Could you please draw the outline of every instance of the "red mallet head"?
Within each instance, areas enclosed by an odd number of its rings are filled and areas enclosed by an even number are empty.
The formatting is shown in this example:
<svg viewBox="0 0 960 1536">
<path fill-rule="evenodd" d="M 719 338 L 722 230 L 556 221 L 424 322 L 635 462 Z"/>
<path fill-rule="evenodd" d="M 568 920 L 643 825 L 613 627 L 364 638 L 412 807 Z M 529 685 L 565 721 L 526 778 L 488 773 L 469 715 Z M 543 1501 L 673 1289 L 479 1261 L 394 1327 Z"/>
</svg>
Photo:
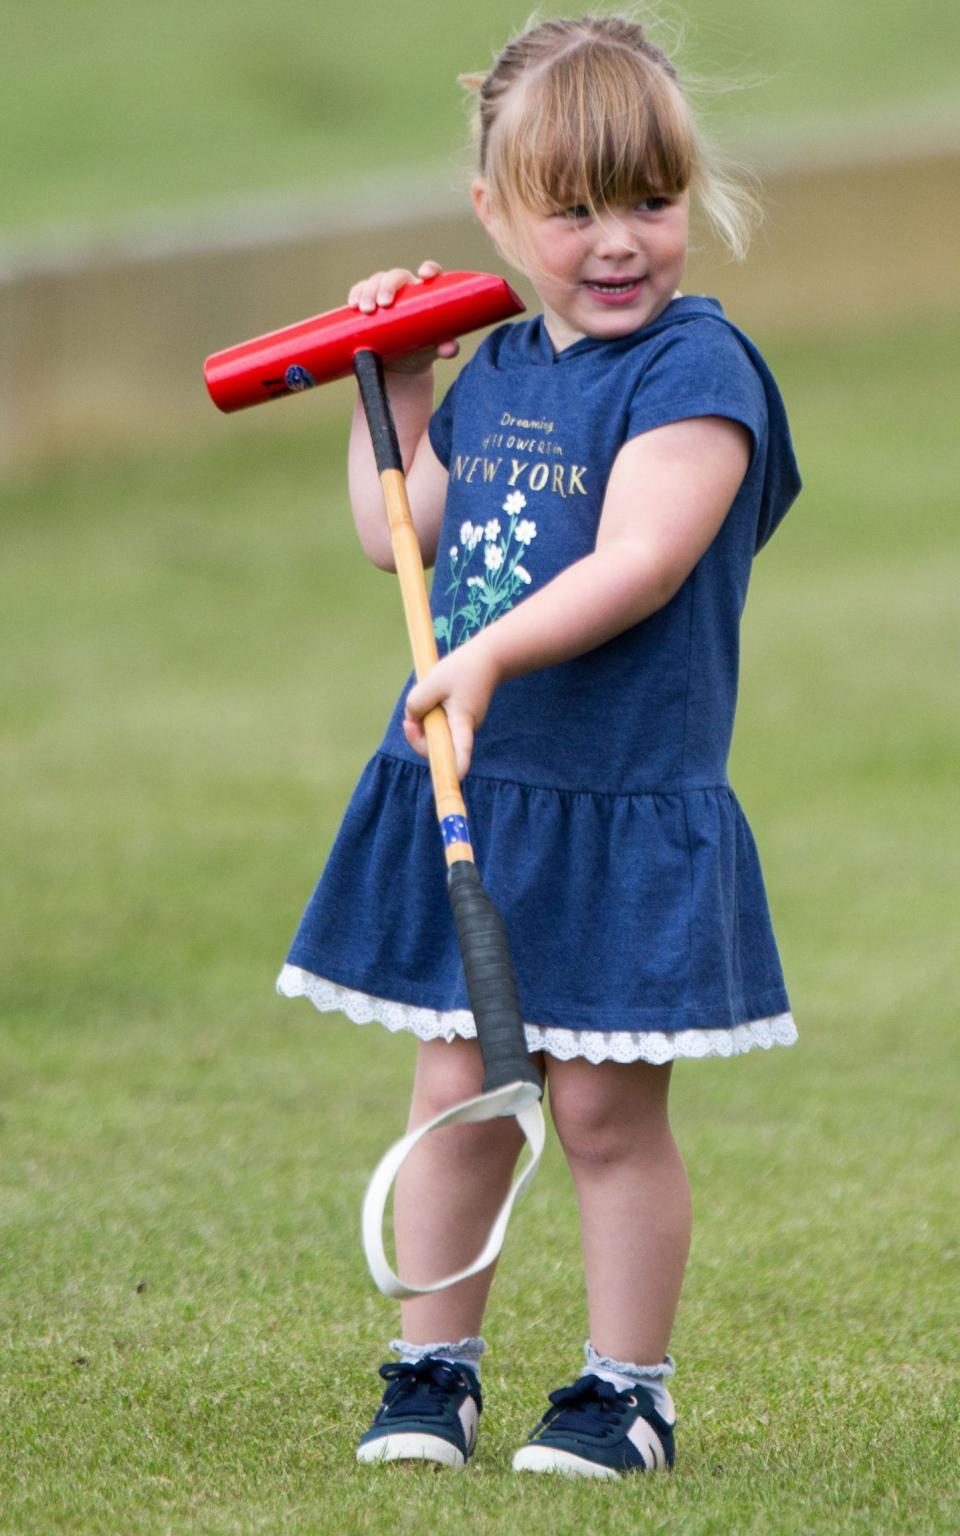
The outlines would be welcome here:
<svg viewBox="0 0 960 1536">
<path fill-rule="evenodd" d="M 350 307 L 339 308 L 211 355 L 204 365 L 205 380 L 210 397 L 222 411 L 231 412 L 351 375 L 356 352 L 370 349 L 387 361 L 449 340 L 522 313 L 524 305 L 503 278 L 481 273 L 449 272 L 401 288 L 392 305 L 368 315 Z"/>
</svg>

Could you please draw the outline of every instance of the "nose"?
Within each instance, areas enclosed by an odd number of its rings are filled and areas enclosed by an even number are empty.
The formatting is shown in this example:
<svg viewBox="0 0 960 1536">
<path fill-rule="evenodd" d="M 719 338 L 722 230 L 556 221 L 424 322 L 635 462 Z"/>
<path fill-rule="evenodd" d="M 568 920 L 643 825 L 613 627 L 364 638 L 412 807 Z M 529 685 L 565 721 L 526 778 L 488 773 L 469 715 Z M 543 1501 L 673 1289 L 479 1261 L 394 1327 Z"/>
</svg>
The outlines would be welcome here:
<svg viewBox="0 0 960 1536">
<path fill-rule="evenodd" d="M 603 213 L 596 222 L 594 251 L 597 256 L 608 259 L 615 259 L 635 252 L 639 249 L 640 243 L 636 230 L 632 228 L 627 213 Z"/>
</svg>

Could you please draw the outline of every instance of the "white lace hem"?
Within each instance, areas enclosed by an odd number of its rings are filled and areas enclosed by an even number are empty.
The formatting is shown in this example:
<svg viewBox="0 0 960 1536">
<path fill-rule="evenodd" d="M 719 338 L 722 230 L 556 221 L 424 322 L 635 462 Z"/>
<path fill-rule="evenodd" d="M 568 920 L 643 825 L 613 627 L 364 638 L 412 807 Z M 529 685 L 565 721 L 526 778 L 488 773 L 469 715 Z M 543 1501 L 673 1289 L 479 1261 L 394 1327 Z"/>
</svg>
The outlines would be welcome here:
<svg viewBox="0 0 960 1536">
<path fill-rule="evenodd" d="M 580 1056 L 595 1064 L 605 1061 L 626 1063 L 641 1060 L 658 1065 L 679 1058 L 728 1057 L 743 1054 L 754 1048 L 769 1049 L 775 1045 L 790 1046 L 798 1037 L 792 1014 L 787 1012 L 741 1024 L 729 1029 L 691 1029 L 675 1032 L 645 1031 L 595 1031 L 524 1024 L 528 1048 L 565 1061 Z M 392 1032 L 409 1031 L 422 1040 L 476 1038 L 474 1019 L 469 1009 L 441 1012 L 375 997 L 340 985 L 295 966 L 285 965 L 277 981 L 277 991 L 287 997 L 307 996 L 319 1011 L 340 1011 L 356 1024 L 378 1022 Z"/>
</svg>

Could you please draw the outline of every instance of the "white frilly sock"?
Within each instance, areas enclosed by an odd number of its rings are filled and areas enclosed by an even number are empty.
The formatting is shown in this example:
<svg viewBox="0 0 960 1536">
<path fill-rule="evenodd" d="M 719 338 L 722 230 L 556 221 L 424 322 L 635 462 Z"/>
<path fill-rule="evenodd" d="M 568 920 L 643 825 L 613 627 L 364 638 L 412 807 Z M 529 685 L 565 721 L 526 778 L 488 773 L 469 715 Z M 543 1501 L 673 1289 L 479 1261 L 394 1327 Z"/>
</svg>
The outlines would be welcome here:
<svg viewBox="0 0 960 1536">
<path fill-rule="evenodd" d="M 675 1363 L 669 1355 L 656 1365 L 638 1365 L 632 1362 L 620 1361 L 599 1354 L 588 1339 L 585 1345 L 586 1367 L 587 1371 L 612 1384 L 621 1392 L 638 1385 L 644 1387 L 652 1396 L 656 1410 L 667 1423 L 673 1425 L 677 1419 L 672 1398 L 665 1385 L 665 1380 L 675 1373 Z"/>
<path fill-rule="evenodd" d="M 427 1355 L 447 1361 L 467 1365 L 479 1376 L 481 1359 L 487 1348 L 485 1341 L 479 1336 L 469 1336 L 460 1340 L 425 1344 L 411 1343 L 402 1339 L 390 1340 L 390 1349 L 399 1355 L 403 1363 L 412 1364 Z"/>
</svg>

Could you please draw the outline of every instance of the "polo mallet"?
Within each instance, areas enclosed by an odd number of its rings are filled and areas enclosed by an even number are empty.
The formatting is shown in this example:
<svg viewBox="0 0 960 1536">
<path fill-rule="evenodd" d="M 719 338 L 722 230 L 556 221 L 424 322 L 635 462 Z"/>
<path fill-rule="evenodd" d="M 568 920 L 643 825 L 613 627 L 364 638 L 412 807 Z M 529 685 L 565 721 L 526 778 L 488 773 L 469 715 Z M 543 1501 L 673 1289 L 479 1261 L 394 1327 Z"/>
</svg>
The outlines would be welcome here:
<svg viewBox="0 0 960 1536">
<path fill-rule="evenodd" d="M 363 1242 L 370 1272 L 381 1293 L 399 1299 L 442 1290 L 486 1268 L 499 1254 L 513 1205 L 536 1171 L 545 1140 L 541 1078 L 529 1057 L 503 922 L 483 886 L 476 866 L 446 713 L 438 705 L 424 717 L 434 798 L 448 869 L 448 889 L 484 1071 L 482 1093 L 447 1110 L 400 1139 L 384 1155 L 369 1182 L 362 1211 Z M 484 274 L 451 272 L 400 289 L 392 306 L 367 316 L 347 306 L 212 355 L 204 365 L 207 389 L 218 408 L 230 412 L 355 373 L 374 447 L 417 679 L 422 678 L 438 659 L 419 545 L 410 512 L 399 445 L 383 377 L 383 361 L 431 347 L 520 313 L 524 306 L 503 279 Z M 407 1284 L 391 1269 L 382 1240 L 383 1218 L 393 1181 L 408 1153 L 430 1132 L 448 1125 L 477 1122 L 514 1115 L 529 1145 L 529 1158 L 502 1205 L 480 1254 L 461 1271 L 424 1285 Z"/>
</svg>

